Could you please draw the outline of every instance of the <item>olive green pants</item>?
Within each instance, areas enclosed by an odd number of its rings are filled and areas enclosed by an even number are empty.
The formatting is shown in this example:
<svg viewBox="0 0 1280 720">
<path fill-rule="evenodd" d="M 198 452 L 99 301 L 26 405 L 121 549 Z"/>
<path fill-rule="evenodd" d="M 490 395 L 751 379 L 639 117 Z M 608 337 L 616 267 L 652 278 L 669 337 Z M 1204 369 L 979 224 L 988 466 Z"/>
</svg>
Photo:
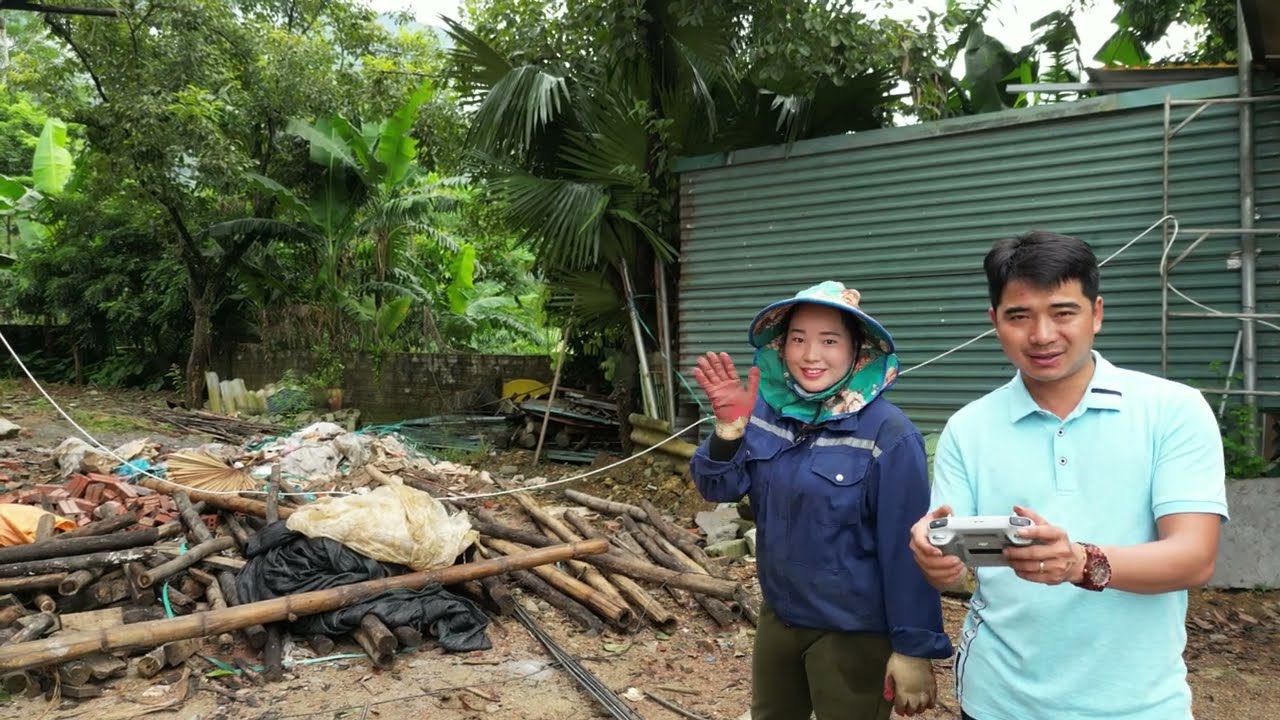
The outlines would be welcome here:
<svg viewBox="0 0 1280 720">
<path fill-rule="evenodd" d="M 787 627 L 766 604 L 761 610 L 754 643 L 751 720 L 809 720 L 812 711 L 819 720 L 887 720 L 894 705 L 883 700 L 884 675 L 891 647 L 887 636 L 873 633 L 846 633 Z"/>
</svg>

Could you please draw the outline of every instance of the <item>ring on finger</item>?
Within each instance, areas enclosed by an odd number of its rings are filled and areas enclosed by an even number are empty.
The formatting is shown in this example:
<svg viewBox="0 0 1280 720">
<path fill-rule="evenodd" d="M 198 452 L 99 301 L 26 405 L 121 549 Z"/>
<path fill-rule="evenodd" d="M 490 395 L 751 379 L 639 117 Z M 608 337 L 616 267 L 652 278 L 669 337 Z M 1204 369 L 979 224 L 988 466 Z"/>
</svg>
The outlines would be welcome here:
<svg viewBox="0 0 1280 720">
<path fill-rule="evenodd" d="M 1043 573 L 1045 569 L 1045 563 L 1042 559 L 1039 563 L 1038 571 L 1039 573 Z"/>
</svg>

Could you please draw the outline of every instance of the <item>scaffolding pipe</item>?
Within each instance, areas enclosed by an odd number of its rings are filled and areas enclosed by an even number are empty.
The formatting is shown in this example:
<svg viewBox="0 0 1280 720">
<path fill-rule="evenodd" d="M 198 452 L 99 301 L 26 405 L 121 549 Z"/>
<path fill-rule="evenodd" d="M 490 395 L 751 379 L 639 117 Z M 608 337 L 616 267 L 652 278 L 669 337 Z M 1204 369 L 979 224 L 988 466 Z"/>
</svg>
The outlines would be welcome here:
<svg viewBox="0 0 1280 720">
<path fill-rule="evenodd" d="M 1244 100 L 1239 106 L 1240 225 L 1244 231 L 1240 238 L 1241 256 L 1241 330 L 1241 362 L 1243 374 L 1242 389 L 1247 393 L 1257 391 L 1257 365 L 1255 327 L 1254 320 L 1248 316 L 1256 312 L 1256 239 L 1251 231 L 1254 227 L 1255 203 L 1253 104 Z M 1241 2 L 1237 0 L 1238 90 L 1241 100 L 1252 97 L 1252 55 Z M 1257 398 L 1252 394 L 1245 394 L 1245 403 L 1256 406 Z M 1249 441 L 1259 447 L 1260 433 Z"/>
</svg>

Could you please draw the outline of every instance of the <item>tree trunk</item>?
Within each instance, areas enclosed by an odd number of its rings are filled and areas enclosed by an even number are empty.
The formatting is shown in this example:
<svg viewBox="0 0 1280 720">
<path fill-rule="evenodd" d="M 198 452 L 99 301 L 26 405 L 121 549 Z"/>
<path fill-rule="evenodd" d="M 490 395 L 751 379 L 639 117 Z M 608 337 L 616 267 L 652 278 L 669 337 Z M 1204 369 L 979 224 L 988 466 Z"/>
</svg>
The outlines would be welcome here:
<svg viewBox="0 0 1280 720">
<path fill-rule="evenodd" d="M 186 403 L 189 408 L 196 409 L 202 407 L 205 388 L 205 373 L 208 369 L 211 350 L 212 312 L 212 290 L 210 282 L 188 276 L 188 293 L 194 320 L 191 347 L 186 369 Z M 198 291 L 194 285 L 200 286 Z"/>
</svg>

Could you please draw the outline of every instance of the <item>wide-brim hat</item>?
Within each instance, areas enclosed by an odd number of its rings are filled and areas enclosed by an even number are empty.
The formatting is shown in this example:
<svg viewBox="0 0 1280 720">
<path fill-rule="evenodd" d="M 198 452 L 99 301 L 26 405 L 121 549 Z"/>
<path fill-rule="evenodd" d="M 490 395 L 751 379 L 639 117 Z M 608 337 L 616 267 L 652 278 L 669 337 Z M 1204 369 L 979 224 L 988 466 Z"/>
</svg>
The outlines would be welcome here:
<svg viewBox="0 0 1280 720">
<path fill-rule="evenodd" d="M 852 315 L 863 329 L 863 346 L 873 345 L 886 354 L 895 352 L 895 343 L 890 333 L 877 321 L 859 308 L 861 297 L 860 292 L 837 281 L 825 281 L 801 291 L 791 298 L 772 303 L 759 312 L 750 325 L 749 340 L 753 347 L 761 348 L 779 338 L 785 330 L 785 320 L 792 307 L 801 303 L 824 305 Z"/>
</svg>

